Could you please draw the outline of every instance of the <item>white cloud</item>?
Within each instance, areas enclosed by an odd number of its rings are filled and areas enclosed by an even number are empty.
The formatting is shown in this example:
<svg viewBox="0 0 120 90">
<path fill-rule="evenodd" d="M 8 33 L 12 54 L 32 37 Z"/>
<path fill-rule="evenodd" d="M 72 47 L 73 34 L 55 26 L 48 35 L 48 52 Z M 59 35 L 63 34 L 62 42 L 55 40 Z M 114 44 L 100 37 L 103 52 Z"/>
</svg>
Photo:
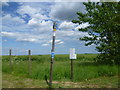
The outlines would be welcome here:
<svg viewBox="0 0 120 90">
<path fill-rule="evenodd" d="M 56 36 L 59 38 L 62 38 L 62 40 L 70 40 L 70 41 L 78 39 L 81 37 L 85 36 L 89 36 L 88 35 L 86 32 L 74 31 L 64 31 L 60 30 L 62 31 L 57 31 L 56 35 L 57 34 Z"/>
<path fill-rule="evenodd" d="M 45 15 L 42 15 L 41 11 L 42 13 L 41 8 L 34 8 L 30 6 L 22 4 L 24 5 L 20 6 L 18 10 L 17 9 L 17 13 L 18 13 L 24 17 L 26 17 L 26 14 L 28 14 L 31 18 L 37 20 L 35 21 L 39 21 L 43 19 L 47 19 L 49 18 Z"/>
<path fill-rule="evenodd" d="M 73 39 L 77 39 L 84 36 L 88 36 L 89 35 L 85 32 L 78 31 L 79 28 L 84 28 L 90 25 L 88 23 L 82 24 L 81 25 L 75 24 L 71 22 L 64 21 L 60 24 L 59 28 L 61 28 L 61 30 L 60 31 L 56 31 L 58 32 L 56 33 L 58 37 L 62 37 L 64 39 L 68 39 L 66 40 L 70 39 L 69 40 Z"/>
<path fill-rule="evenodd" d="M 56 44 L 57 43 L 61 42 L 61 40 L 55 40 Z"/>
<path fill-rule="evenodd" d="M 14 17 L 9 14 L 4 15 L 2 18 L 0 18 L 2 21 L 2 25 L 1 25 L 2 27 L 2 31 L 11 32 L 16 32 L 25 31 L 23 32 L 30 31 L 31 30 L 29 26 L 27 25 L 26 24 L 24 20 L 17 16 L 14 16 Z"/>
<path fill-rule="evenodd" d="M 10 2 L 88 2 L 88 0 L 1 0 L 4 2 L 8 1 L 7 2 L 9 1 Z M 91 0 L 89 1 L 93 1 L 96 2 L 101 0 Z M 107 1 L 111 1 L 113 0 L 109 0 Z M 118 1 L 120 0 L 116 0 Z"/>
<path fill-rule="evenodd" d="M 29 20 L 28 25 L 34 29 L 32 30 L 34 34 L 39 34 L 37 33 L 44 35 L 44 37 L 52 38 L 50 37 L 51 35 L 52 27 L 53 23 L 50 21 L 44 21 L 44 19 L 48 19 L 49 18 L 44 15 L 42 15 L 40 11 L 42 10 L 36 10 L 35 8 L 28 6 L 21 6 L 18 11 L 19 13 L 21 12 L 22 14 L 26 14 L 25 13 L 30 15 L 31 16 L 31 20 Z M 63 21 L 59 26 L 59 27 L 61 30 L 62 31 L 57 31 L 58 34 L 57 34 L 58 39 L 63 38 L 61 39 L 67 38 L 71 38 L 75 37 L 73 38 L 77 37 L 78 39 L 79 35 L 81 36 L 86 35 L 86 33 L 84 33 L 81 35 L 81 32 L 77 31 L 73 31 L 72 29 L 76 29 L 75 30 L 79 27 L 76 28 L 76 25 L 78 25 L 71 22 L 67 21 Z M 63 14 L 63 17 L 66 17 L 67 15 L 72 14 L 73 14 L 73 12 L 74 10 L 76 14 L 76 10 L 77 10 L 81 9 L 78 7 L 81 7 L 82 3 L 61 3 L 55 3 L 55 7 L 54 4 L 52 8 L 51 7 L 51 11 L 50 16 L 55 10 L 55 13 L 59 13 L 58 12 L 63 10 L 64 12 L 68 12 L 70 13 L 66 13 L 66 15 L 64 16 Z M 31 10 L 33 9 L 32 15 L 31 13 L 31 11 L 30 13 L 28 9 L 30 8 Z M 68 7 L 67 8 L 67 4 L 70 6 Z M 58 16 L 62 17 L 61 14 Z M 64 42 L 60 42 L 61 44 Z M 54 6 L 54 10 L 53 8 Z M 72 9 L 73 11 L 71 11 Z M 72 17 L 70 17 L 68 16 L 70 18 Z M 66 18 L 65 20 L 67 20 Z M 28 8 L 25 8 L 26 7 Z"/>
<path fill-rule="evenodd" d="M 18 13 L 24 16 L 26 14 L 30 15 L 31 17 L 31 19 L 27 22 L 29 23 L 25 23 L 25 21 L 19 17 L 13 17 L 10 15 L 9 14 L 4 16 L 2 19 L 3 23 L 3 30 L 2 34 L 4 37 L 8 37 L 13 38 L 17 41 L 31 42 L 36 43 L 41 43 L 43 47 L 44 46 L 48 46 L 46 45 L 51 43 L 50 39 L 51 41 L 52 37 L 52 33 L 53 29 L 52 30 L 53 22 L 51 21 L 46 21 L 43 19 L 49 19 L 46 15 L 42 15 L 41 10 L 39 9 L 34 8 L 27 5 L 23 5 L 19 7 L 17 11 Z M 66 20 L 60 23 L 59 28 L 61 28 L 61 30 L 57 30 L 56 33 L 56 44 L 61 44 L 66 43 L 66 40 L 71 40 L 71 41 L 83 36 L 88 34 L 87 33 L 79 32 L 77 29 L 79 28 L 75 26 L 78 25 L 68 21 L 65 21 L 68 19 L 64 19 Z M 71 2 L 70 4 L 70 8 L 65 6 L 65 8 L 67 8 L 66 10 L 70 11 L 74 6 L 76 10 L 76 3 L 72 4 Z M 64 7 L 64 4 L 66 5 L 69 3 L 64 3 L 60 3 L 60 10 L 62 4 Z M 72 29 L 74 29 L 76 30 L 74 32 Z M 77 8 L 79 7 L 78 5 Z"/>
<path fill-rule="evenodd" d="M 34 19 L 36 18 L 31 18 L 33 19 L 29 20 L 28 25 L 37 25 L 39 23 Z"/>
<path fill-rule="evenodd" d="M 37 13 L 39 13 L 40 10 L 37 10 L 29 6 L 20 6 L 18 10 L 17 9 L 17 13 L 22 14 L 20 15 L 29 14 L 31 16 L 32 16 Z"/>
<path fill-rule="evenodd" d="M 82 29 L 80 28 L 85 28 L 89 26 L 89 23 L 85 23 L 81 24 L 76 27 L 75 26 L 75 30 Z"/>
<path fill-rule="evenodd" d="M 1 2 L 9 2 L 11 0 L 1 0 Z"/>
<path fill-rule="evenodd" d="M 52 2 L 56 0 L 6 0 L 4 1 L 16 2 Z M 5 0 L 1 0 L 3 1 Z"/>
<path fill-rule="evenodd" d="M 62 40 L 56 39 L 55 42 L 57 44 L 63 44 L 64 42 Z M 52 40 L 51 40 L 47 43 L 52 43 Z"/>
<path fill-rule="evenodd" d="M 55 40 L 55 43 L 58 44 L 63 44 L 63 41 L 59 40 Z"/>
<path fill-rule="evenodd" d="M 28 14 L 31 18 L 28 22 L 27 25 L 31 28 L 33 29 L 31 30 L 35 32 L 33 33 L 44 33 L 45 31 L 45 33 L 50 31 L 52 28 L 52 22 L 50 21 L 46 21 L 44 20 L 49 19 L 45 14 L 43 15 L 40 7 L 38 10 L 38 8 L 34 8 L 30 6 L 22 4 L 24 5 L 20 6 L 18 10 L 17 9 L 17 13 L 21 14 L 24 18 L 24 15 Z"/>
<path fill-rule="evenodd" d="M 38 39 L 34 37 L 30 37 L 28 38 L 20 38 L 16 39 L 16 41 L 20 41 L 31 42 L 35 42 L 39 43 L 39 39 Z"/>
<path fill-rule="evenodd" d="M 7 37 L 13 37 L 19 34 L 15 33 L 17 34 L 10 32 L 1 32 L 2 34 L 2 36 L 7 36 L 5 37 L 9 36 Z"/>
<path fill-rule="evenodd" d="M 37 31 L 41 32 L 45 31 L 44 32 L 52 30 L 52 25 L 54 24 L 50 21 L 46 21 L 42 20 L 44 21 L 39 21 L 35 18 L 31 18 L 33 19 L 29 20 L 28 25 L 32 27 L 34 27 L 38 30 Z"/>
<path fill-rule="evenodd" d="M 42 44 L 42 46 L 49 46 L 49 44 Z"/>
<path fill-rule="evenodd" d="M 49 41 L 50 38 L 51 40 L 51 35 L 48 35 L 52 33 L 52 22 L 50 21 L 44 22 L 46 21 L 39 22 L 41 21 L 39 21 L 33 24 L 35 24 L 39 26 L 35 26 L 31 24 L 32 22 L 28 24 L 24 23 L 24 20 L 16 16 L 17 17 L 12 17 L 12 16 L 8 14 L 2 17 L 3 24 L 2 22 L 2 36 L 5 37 L 13 38 L 17 41 L 32 42 L 37 43 L 41 43 Z"/>
<path fill-rule="evenodd" d="M 15 41 L 20 41 L 31 42 L 40 43 L 40 42 L 43 38 L 44 37 L 35 36 L 37 35 L 32 35 L 28 33 L 24 33 L 14 32 L 1 32 L 2 34 L 2 36 L 6 37 L 15 38 L 17 40 Z"/>
<path fill-rule="evenodd" d="M 63 30 L 69 30 L 69 31 L 73 29 L 74 29 L 76 24 L 75 24 L 71 22 L 64 21 L 59 25 L 59 29 L 60 28 Z"/>
<path fill-rule="evenodd" d="M 57 43 L 59 44 L 63 44 L 65 42 L 61 41 L 59 42 Z"/>
<path fill-rule="evenodd" d="M 31 22 L 28 24 L 30 28 L 31 26 L 33 34 L 40 35 L 41 35 L 40 38 L 42 36 L 46 38 L 44 39 L 51 38 L 52 32 L 53 31 L 52 28 L 53 23 L 50 21 L 46 21 L 48 22 L 44 21 L 40 22 L 34 21 L 37 23 L 31 23 Z"/>
<path fill-rule="evenodd" d="M 2 17 L 2 24 L 5 25 L 18 25 L 26 23 L 25 22 L 24 20 L 19 17 L 15 16 L 17 17 L 13 17 L 9 14 L 6 14 L 6 15 Z"/>
</svg>

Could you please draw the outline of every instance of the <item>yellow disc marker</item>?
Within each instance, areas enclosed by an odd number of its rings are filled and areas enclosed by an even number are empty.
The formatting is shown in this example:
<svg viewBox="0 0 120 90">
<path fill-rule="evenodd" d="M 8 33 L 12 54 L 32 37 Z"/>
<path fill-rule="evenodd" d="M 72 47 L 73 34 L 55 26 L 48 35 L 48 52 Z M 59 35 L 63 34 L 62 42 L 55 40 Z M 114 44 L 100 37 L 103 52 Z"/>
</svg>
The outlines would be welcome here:
<svg viewBox="0 0 120 90">
<path fill-rule="evenodd" d="M 53 29 L 53 31 L 56 31 L 56 29 Z"/>
</svg>

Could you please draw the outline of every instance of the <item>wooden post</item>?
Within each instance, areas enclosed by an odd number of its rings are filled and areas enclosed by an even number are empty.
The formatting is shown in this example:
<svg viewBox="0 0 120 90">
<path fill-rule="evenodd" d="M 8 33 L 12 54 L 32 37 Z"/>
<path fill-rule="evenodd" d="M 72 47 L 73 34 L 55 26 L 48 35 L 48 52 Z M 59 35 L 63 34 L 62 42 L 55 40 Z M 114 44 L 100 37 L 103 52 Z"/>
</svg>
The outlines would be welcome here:
<svg viewBox="0 0 120 90">
<path fill-rule="evenodd" d="M 50 70 L 50 75 L 49 86 L 51 89 L 52 85 L 52 77 L 53 65 L 53 60 L 55 59 L 51 59 Z"/>
<path fill-rule="evenodd" d="M 9 58 L 10 62 L 10 72 L 12 72 L 12 50 L 10 48 L 9 52 L 10 60 Z"/>
<path fill-rule="evenodd" d="M 74 77 L 74 73 L 73 60 L 74 60 L 78 57 L 76 57 L 77 55 L 75 53 L 75 48 L 70 48 L 70 54 L 71 66 L 70 78 L 73 82 Z"/>
<path fill-rule="evenodd" d="M 55 41 L 55 35 L 56 27 L 56 23 L 54 23 L 53 28 L 53 37 L 52 46 L 51 55 L 50 68 L 50 77 L 49 84 L 49 88 L 52 88 L 52 77 L 53 67 L 54 57 L 54 53 Z"/>
<path fill-rule="evenodd" d="M 28 74 L 31 75 L 31 50 L 28 50 L 28 54 L 29 58 L 28 63 Z"/>
<path fill-rule="evenodd" d="M 71 77 L 70 77 L 73 82 L 73 77 L 74 79 L 73 74 L 73 59 L 71 59 Z"/>
</svg>

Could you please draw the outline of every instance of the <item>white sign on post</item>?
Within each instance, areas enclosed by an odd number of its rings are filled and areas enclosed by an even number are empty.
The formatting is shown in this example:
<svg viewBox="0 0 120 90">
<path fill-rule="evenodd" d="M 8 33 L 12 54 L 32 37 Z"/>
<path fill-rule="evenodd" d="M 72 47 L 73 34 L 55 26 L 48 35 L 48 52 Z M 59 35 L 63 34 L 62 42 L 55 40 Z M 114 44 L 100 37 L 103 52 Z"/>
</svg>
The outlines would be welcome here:
<svg viewBox="0 0 120 90">
<path fill-rule="evenodd" d="M 70 59 L 76 59 L 75 48 L 70 48 Z"/>
</svg>

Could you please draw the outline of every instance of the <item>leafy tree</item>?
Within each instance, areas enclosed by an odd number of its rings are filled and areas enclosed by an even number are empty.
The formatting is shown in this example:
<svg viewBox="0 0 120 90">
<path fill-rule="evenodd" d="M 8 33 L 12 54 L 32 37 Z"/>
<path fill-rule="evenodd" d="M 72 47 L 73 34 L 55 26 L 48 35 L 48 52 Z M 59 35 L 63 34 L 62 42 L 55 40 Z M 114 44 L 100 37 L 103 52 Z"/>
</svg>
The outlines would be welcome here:
<svg viewBox="0 0 120 90">
<path fill-rule="evenodd" d="M 79 31 L 86 32 L 88 32 L 89 36 L 85 36 L 82 38 L 79 39 L 85 41 L 86 41 L 86 46 L 93 44 L 97 45 L 96 46 L 97 51 L 100 52 L 100 53 L 97 58 L 96 61 L 100 63 L 113 64 L 119 64 L 120 57 L 120 49 L 119 51 L 120 43 L 119 45 L 120 39 L 120 35 L 119 31 L 120 27 L 120 2 L 90 2 L 86 3 L 82 3 L 85 5 L 86 9 L 86 13 L 77 12 L 78 18 L 77 20 L 73 20 L 72 22 L 74 23 L 78 23 L 80 24 L 89 22 L 89 26 L 83 29 L 84 28 L 79 29 Z"/>
</svg>

